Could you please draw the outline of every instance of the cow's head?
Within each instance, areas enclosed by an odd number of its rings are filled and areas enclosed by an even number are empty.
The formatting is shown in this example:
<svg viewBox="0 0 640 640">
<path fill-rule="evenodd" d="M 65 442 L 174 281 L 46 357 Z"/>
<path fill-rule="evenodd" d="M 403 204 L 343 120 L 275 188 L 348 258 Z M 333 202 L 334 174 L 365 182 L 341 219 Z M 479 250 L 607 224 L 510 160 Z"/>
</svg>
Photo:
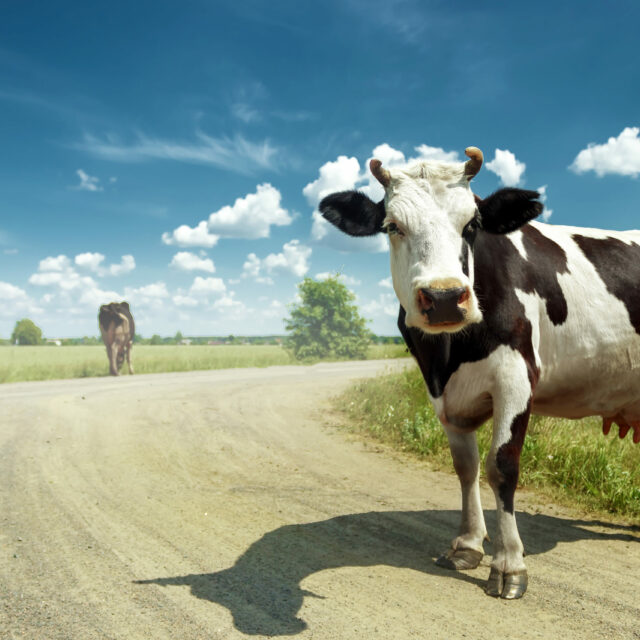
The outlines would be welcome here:
<svg viewBox="0 0 640 640">
<path fill-rule="evenodd" d="M 515 189 L 502 189 L 482 201 L 473 195 L 469 182 L 480 170 L 483 160 L 482 151 L 470 146 L 465 152 L 469 159 L 466 163 L 445 163 L 424 160 L 403 168 L 384 169 L 380 160 L 370 160 L 371 172 L 386 190 L 383 201 L 376 203 L 360 192 L 348 191 L 331 194 L 320 202 L 320 211 L 327 220 L 349 235 L 364 236 L 383 232 L 389 235 L 391 270 L 394 290 L 406 313 L 406 326 L 418 328 L 428 333 L 457 332 L 467 325 L 481 320 L 482 316 L 473 287 L 473 246 L 478 228 L 491 233 L 501 234 L 516 230 L 543 211 L 538 192 Z"/>
</svg>

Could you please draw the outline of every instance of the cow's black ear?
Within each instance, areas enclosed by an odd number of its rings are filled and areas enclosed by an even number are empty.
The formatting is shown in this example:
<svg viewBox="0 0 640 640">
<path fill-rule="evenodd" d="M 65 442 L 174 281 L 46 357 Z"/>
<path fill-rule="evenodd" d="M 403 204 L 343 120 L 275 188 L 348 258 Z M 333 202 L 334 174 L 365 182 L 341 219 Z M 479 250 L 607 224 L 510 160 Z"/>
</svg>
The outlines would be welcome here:
<svg viewBox="0 0 640 640">
<path fill-rule="evenodd" d="M 540 193 L 533 191 L 511 188 L 505 188 L 497 191 L 483 200 L 476 199 L 479 212 L 479 227 L 488 232 L 496 234 L 506 234 L 519 228 L 540 214 L 543 209 L 543 204 L 538 201 Z"/>
<path fill-rule="evenodd" d="M 325 219 L 344 232 L 352 236 L 368 236 L 376 234 L 382 231 L 382 223 L 385 217 L 384 202 L 375 203 L 363 193 L 356 191 L 345 191 L 332 194 L 324 198 L 319 205 L 319 209 Z"/>
</svg>

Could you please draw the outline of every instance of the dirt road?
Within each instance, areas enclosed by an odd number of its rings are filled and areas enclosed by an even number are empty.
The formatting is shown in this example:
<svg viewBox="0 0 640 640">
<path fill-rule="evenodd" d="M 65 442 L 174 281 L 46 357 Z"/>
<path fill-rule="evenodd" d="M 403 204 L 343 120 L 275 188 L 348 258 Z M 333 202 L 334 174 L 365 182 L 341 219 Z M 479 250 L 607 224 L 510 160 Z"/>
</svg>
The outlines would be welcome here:
<svg viewBox="0 0 640 640">
<path fill-rule="evenodd" d="M 640 531 L 631 528 L 575 519 L 570 512 L 535 505 L 534 496 L 519 494 L 519 525 L 528 555 L 530 590 L 520 602 L 495 601 L 482 593 L 490 556 L 477 571 L 454 573 L 436 568 L 432 559 L 447 547 L 458 526 L 459 492 L 455 476 L 431 472 L 422 464 L 385 452 L 334 427 L 327 400 L 355 378 L 373 375 L 389 366 L 386 362 L 324 364 L 308 368 L 280 367 L 0 385 L 0 638 L 50 640 L 127 639 L 176 640 L 287 636 L 303 639 L 509 638 L 613 639 L 640 638 Z M 483 494 L 490 532 L 494 525 L 492 495 Z"/>
</svg>

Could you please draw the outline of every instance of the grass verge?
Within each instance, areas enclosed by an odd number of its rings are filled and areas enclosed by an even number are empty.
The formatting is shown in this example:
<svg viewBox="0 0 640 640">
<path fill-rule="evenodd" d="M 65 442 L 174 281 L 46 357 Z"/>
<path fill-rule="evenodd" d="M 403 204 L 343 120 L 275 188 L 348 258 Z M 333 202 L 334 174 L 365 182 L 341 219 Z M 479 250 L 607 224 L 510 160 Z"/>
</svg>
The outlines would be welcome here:
<svg viewBox="0 0 640 640">
<path fill-rule="evenodd" d="M 538 490 L 559 502 L 580 507 L 590 512 L 615 514 L 640 525 L 640 445 L 634 445 L 629 437 L 624 440 L 610 436 L 606 438 L 602 435 L 600 419 L 594 418 L 577 421 L 532 416 L 521 456 L 520 485 Z M 400 449 L 428 459 L 435 467 L 452 470 L 447 438 L 428 400 L 420 372 L 415 367 L 401 373 L 383 376 L 359 382 L 336 400 L 336 408 L 344 414 L 350 425 Z M 490 421 L 477 431 L 479 450 L 484 461 L 492 438 Z"/>
<path fill-rule="evenodd" d="M 179 345 L 134 345 L 132 352 L 132 363 L 136 373 L 152 373 L 203 370 L 297 364 L 288 351 L 281 347 L 269 345 L 218 345 L 214 346 L 196 345 L 185 346 Z M 103 346 L 9 346 L 0 348 L 0 383 L 24 381 L 106 376 L 109 372 L 106 350 Z M 372 345 L 368 352 L 368 359 L 397 358 L 406 354 L 402 345 Z M 121 370 L 122 375 L 127 375 L 128 370 L 125 362 Z"/>
</svg>

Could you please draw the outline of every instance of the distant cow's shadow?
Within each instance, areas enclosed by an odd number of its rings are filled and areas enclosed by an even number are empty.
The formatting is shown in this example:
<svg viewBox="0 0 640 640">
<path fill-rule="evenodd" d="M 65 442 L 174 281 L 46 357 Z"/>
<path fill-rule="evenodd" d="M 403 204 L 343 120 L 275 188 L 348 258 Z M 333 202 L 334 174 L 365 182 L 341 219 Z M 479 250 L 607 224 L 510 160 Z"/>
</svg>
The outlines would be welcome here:
<svg viewBox="0 0 640 640">
<path fill-rule="evenodd" d="M 236 628 L 245 634 L 266 635 L 293 635 L 304 630 L 307 624 L 296 616 L 305 596 L 322 597 L 302 589 L 299 584 L 310 574 L 332 568 L 383 565 L 410 569 L 483 586 L 487 571 L 480 571 L 477 576 L 443 570 L 434 565 L 433 558 L 446 549 L 457 528 L 460 515 L 458 511 L 433 511 L 396 511 L 353 514 L 305 524 L 283 526 L 268 533 L 255 542 L 240 556 L 232 567 L 218 572 L 137 581 L 138 584 L 155 584 L 164 586 L 187 585 L 196 597 L 223 605 L 232 613 Z M 569 520 L 549 516 L 518 513 L 519 527 L 528 555 L 539 554 L 552 549 L 557 543 L 591 539 L 615 539 L 640 541 L 638 537 L 625 533 L 595 533 L 581 526 L 605 523 Z M 487 524 L 490 531 L 495 530 L 495 513 L 487 512 Z"/>
</svg>

